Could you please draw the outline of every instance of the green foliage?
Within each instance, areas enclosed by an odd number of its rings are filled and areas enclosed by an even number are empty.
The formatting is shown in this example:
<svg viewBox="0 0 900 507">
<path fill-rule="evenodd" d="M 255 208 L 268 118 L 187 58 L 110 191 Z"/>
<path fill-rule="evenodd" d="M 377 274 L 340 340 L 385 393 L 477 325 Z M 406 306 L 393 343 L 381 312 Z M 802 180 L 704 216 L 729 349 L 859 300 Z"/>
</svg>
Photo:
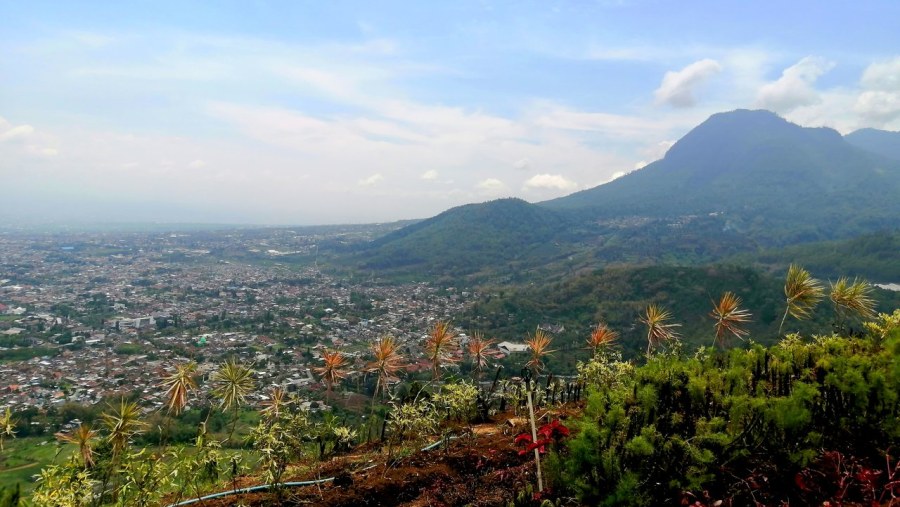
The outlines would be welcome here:
<svg viewBox="0 0 900 507">
<path fill-rule="evenodd" d="M 93 490 L 95 482 L 74 457 L 61 464 L 48 466 L 41 471 L 38 485 L 31 499 L 34 504 L 46 507 L 77 507 L 89 505 L 93 497 Z"/>
<path fill-rule="evenodd" d="M 458 383 L 449 383 L 444 385 L 439 393 L 433 396 L 432 400 L 435 407 L 439 413 L 445 413 L 447 418 L 459 421 L 468 422 L 472 420 L 476 414 L 476 400 L 478 393 L 478 388 L 473 384 L 469 382 L 460 382 Z"/>
<path fill-rule="evenodd" d="M 652 356 L 644 366 L 631 367 L 614 357 L 600 357 L 579 365 L 580 378 L 588 384 L 590 394 L 576 434 L 559 460 L 554 481 L 587 505 L 670 505 L 679 503 L 687 494 L 707 492 L 714 498 L 729 500 L 734 504 L 753 504 L 745 481 L 753 480 L 767 485 L 754 499 L 765 504 L 791 500 L 792 477 L 819 456 L 823 449 L 834 449 L 873 463 L 883 463 L 885 453 L 900 443 L 900 371 L 894 358 L 900 348 L 900 310 L 892 316 L 882 315 L 882 323 L 870 326 L 874 333 L 866 338 L 850 338 L 833 335 L 817 337 L 808 342 L 793 334 L 769 349 L 753 343 L 749 349 L 720 352 L 703 349 L 688 359 L 674 354 Z M 768 497 L 774 490 L 783 496 Z"/>
</svg>

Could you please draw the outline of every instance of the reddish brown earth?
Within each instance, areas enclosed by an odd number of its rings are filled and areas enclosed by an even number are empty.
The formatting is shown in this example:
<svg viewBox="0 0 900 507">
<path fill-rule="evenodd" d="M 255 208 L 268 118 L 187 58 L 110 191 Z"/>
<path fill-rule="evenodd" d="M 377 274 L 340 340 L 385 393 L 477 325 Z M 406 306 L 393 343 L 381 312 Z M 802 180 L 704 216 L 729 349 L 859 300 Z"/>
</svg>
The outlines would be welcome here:
<svg viewBox="0 0 900 507">
<path fill-rule="evenodd" d="M 395 447 L 393 459 L 387 462 L 387 449 L 358 449 L 355 454 L 336 458 L 320 464 L 317 472 L 301 476 L 285 477 L 284 482 L 312 480 L 323 477 L 336 477 L 335 481 L 318 485 L 283 488 L 280 500 L 271 492 L 236 495 L 195 504 L 210 507 L 245 505 L 254 507 L 273 505 L 294 506 L 305 505 L 328 506 L 491 506 L 504 505 L 529 484 L 535 483 L 535 465 L 532 456 L 522 457 L 513 442 L 515 435 L 528 429 L 524 419 L 511 419 L 507 416 L 497 418 L 498 422 L 482 424 L 462 431 L 463 436 L 431 451 L 419 451 L 399 459 Z"/>
</svg>

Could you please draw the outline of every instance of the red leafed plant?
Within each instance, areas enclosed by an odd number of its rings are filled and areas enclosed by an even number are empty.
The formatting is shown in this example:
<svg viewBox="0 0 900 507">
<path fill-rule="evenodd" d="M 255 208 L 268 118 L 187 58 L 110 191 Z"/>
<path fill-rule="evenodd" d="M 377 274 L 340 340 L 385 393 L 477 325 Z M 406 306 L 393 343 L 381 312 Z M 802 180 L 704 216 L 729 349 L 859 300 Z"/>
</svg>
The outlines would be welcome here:
<svg viewBox="0 0 900 507">
<path fill-rule="evenodd" d="M 570 432 L 568 428 L 562 424 L 559 420 L 555 420 L 540 427 L 537 431 L 537 441 L 533 441 L 532 436 L 527 433 L 522 433 L 515 437 L 515 443 L 517 446 L 526 445 L 525 449 L 519 451 L 519 456 L 524 456 L 530 453 L 536 448 L 541 453 L 546 453 L 546 445 L 554 443 L 558 444 L 563 438 L 569 436 Z"/>
</svg>

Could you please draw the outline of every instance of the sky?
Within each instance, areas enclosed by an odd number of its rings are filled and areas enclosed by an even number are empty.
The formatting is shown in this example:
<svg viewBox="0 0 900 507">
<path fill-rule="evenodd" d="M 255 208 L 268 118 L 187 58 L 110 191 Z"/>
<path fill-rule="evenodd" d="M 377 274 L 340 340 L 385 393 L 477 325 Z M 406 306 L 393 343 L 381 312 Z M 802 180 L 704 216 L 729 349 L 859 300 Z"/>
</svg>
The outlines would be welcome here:
<svg viewBox="0 0 900 507">
<path fill-rule="evenodd" d="M 0 0 L 0 224 L 55 222 L 153 222 L 283 224 L 371 223 L 431 216 L 454 206 L 508 196 L 538 202 L 602 184 L 662 157 L 671 144 L 713 113 L 741 108 L 765 108 L 804 126 L 829 126 L 845 134 L 862 126 L 900 131 L 900 1 L 719 0 L 477 1 L 185 1 L 57 2 Z"/>
</svg>

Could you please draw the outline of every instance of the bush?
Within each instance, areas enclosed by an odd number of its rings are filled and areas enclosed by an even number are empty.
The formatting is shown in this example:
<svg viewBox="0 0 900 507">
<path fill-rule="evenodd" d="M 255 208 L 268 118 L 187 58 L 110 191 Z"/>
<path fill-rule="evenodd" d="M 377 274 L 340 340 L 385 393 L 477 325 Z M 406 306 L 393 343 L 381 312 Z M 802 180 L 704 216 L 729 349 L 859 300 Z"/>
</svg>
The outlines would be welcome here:
<svg viewBox="0 0 900 507">
<path fill-rule="evenodd" d="M 769 349 L 755 344 L 748 349 L 717 352 L 702 350 L 690 358 L 667 355 L 654 356 L 644 365 L 634 368 L 613 358 L 599 358 L 578 367 L 582 380 L 588 383 L 590 392 L 577 434 L 559 460 L 556 481 L 566 494 L 577 495 L 585 504 L 626 505 L 672 505 L 689 498 L 714 498 L 738 504 L 806 503 L 812 499 L 795 482 L 795 477 L 813 463 L 819 463 L 825 449 L 851 457 L 860 467 L 881 468 L 888 452 L 900 444 L 898 413 L 900 390 L 900 368 L 894 358 L 900 350 L 900 326 L 893 326 L 893 316 L 885 315 L 867 338 L 815 337 L 808 342 L 793 334 Z M 844 502 L 866 500 L 862 498 L 843 498 Z"/>
</svg>

